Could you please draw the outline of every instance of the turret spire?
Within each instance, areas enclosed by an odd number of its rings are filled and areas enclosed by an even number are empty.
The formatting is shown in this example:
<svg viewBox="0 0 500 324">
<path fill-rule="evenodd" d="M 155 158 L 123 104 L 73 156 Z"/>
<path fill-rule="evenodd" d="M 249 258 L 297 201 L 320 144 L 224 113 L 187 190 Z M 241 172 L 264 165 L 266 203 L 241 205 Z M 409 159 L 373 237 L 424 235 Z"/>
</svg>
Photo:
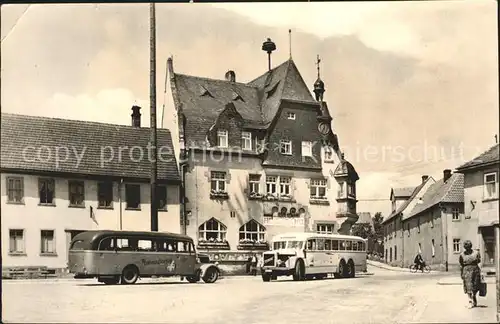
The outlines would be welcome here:
<svg viewBox="0 0 500 324">
<path fill-rule="evenodd" d="M 317 72 L 318 76 L 316 81 L 314 84 L 314 90 L 313 90 L 315 94 L 316 100 L 322 102 L 323 100 L 323 95 L 325 91 L 324 82 L 321 80 L 320 75 L 320 64 L 321 60 L 319 55 L 317 55 L 317 59 L 315 64 L 317 65 Z"/>
</svg>

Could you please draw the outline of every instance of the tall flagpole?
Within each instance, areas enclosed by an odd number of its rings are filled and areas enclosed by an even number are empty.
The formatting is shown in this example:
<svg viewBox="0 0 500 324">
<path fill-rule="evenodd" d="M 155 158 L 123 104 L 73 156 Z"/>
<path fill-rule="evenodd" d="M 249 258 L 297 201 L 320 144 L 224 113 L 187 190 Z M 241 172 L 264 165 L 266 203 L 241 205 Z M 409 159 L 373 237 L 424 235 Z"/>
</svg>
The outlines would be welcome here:
<svg viewBox="0 0 500 324">
<path fill-rule="evenodd" d="M 156 26 L 155 3 L 150 3 L 150 107 L 151 121 L 150 125 L 151 131 L 151 143 L 152 147 L 151 162 L 151 231 L 158 231 L 158 220 L 157 197 L 156 191 L 157 187 L 157 129 L 156 106 Z"/>
</svg>

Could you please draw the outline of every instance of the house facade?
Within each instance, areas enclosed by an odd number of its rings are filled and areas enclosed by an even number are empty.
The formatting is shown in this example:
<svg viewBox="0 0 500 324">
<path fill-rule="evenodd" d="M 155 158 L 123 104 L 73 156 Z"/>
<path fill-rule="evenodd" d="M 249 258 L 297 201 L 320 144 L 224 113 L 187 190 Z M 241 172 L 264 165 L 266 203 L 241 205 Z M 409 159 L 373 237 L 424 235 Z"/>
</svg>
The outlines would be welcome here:
<svg viewBox="0 0 500 324">
<path fill-rule="evenodd" d="M 174 72 L 173 60 L 169 58 L 168 65 L 170 88 L 172 100 L 171 109 L 164 121 L 178 131 L 179 146 L 176 150 L 183 176 L 185 193 L 183 230 L 197 240 L 198 249 L 208 252 L 215 259 L 227 264 L 239 264 L 253 253 L 268 249 L 270 238 L 279 233 L 297 231 L 315 231 L 323 233 L 348 233 L 352 224 L 356 221 L 356 182 L 359 178 L 353 166 L 345 158 L 340 149 L 337 137 L 333 132 L 327 105 L 323 100 L 324 84 L 319 76 L 313 87 L 314 98 L 303 80 L 293 60 L 289 60 L 270 70 L 248 83 L 236 82 L 236 73 L 229 70 L 221 80 L 190 76 Z"/>
<path fill-rule="evenodd" d="M 475 242 L 477 222 L 464 214 L 464 178 L 462 174 L 454 173 L 447 168 L 443 173 L 443 178 L 432 184 L 421 198 L 416 203 L 412 210 L 402 216 L 403 238 L 403 266 L 407 267 L 413 264 L 416 254 L 420 253 L 427 264 L 431 265 L 433 269 L 445 270 L 459 268 L 458 258 L 462 249 L 463 241 L 469 239 Z"/>
<path fill-rule="evenodd" d="M 382 222 L 384 233 L 384 258 L 386 263 L 397 266 L 404 266 L 404 260 L 403 256 L 404 246 L 403 223 L 403 216 L 410 212 L 432 184 L 436 181 L 431 177 L 424 175 L 420 184 L 414 188 L 393 188 L 390 195 L 392 211 Z"/>
<path fill-rule="evenodd" d="M 147 154 L 150 135 L 149 128 L 140 127 L 140 107 L 133 107 L 132 126 L 115 125 L 82 121 L 8 114 L 1 114 L 1 161 L 2 259 L 3 267 L 38 267 L 45 266 L 51 269 L 61 270 L 67 268 L 67 256 L 70 240 L 80 231 L 101 229 L 114 230 L 150 230 L 150 161 Z M 180 232 L 180 209 L 179 198 L 180 178 L 174 154 L 165 149 L 158 165 L 159 231 Z M 169 130 L 158 130 L 158 144 L 164 147 L 173 147 Z"/>
<path fill-rule="evenodd" d="M 477 238 L 471 242 L 479 249 L 481 253 L 484 268 L 494 268 L 496 264 L 495 237 L 494 230 L 496 226 L 499 226 L 499 172 L 500 166 L 499 149 L 499 145 L 497 144 L 485 152 L 472 160 L 458 167 L 456 171 L 464 175 L 464 205 L 466 218 L 476 220 Z"/>
</svg>

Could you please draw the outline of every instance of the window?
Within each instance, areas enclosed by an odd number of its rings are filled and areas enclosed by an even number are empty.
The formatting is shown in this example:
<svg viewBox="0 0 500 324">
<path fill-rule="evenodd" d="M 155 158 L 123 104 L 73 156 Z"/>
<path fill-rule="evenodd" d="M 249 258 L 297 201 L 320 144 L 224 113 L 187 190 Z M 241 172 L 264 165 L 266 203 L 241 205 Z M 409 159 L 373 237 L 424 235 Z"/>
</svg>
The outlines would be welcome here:
<svg viewBox="0 0 500 324">
<path fill-rule="evenodd" d="M 277 194 L 277 177 L 275 176 L 267 176 L 266 179 L 266 192 L 272 194 Z"/>
<path fill-rule="evenodd" d="M 126 190 L 126 208 L 129 209 L 140 209 L 140 185 L 138 184 L 126 184 L 125 188 Z"/>
<path fill-rule="evenodd" d="M 316 229 L 317 227 L 317 233 L 320 234 L 333 234 L 334 230 L 334 224 L 317 224 Z"/>
<path fill-rule="evenodd" d="M 420 233 L 420 217 L 418 217 L 417 220 L 417 232 Z"/>
<path fill-rule="evenodd" d="M 280 194 L 283 195 L 290 195 L 291 191 L 290 185 L 291 181 L 291 178 L 289 177 L 280 177 Z"/>
<path fill-rule="evenodd" d="M 243 150 L 252 150 L 252 134 L 249 132 L 242 132 L 242 143 L 241 145 Z"/>
<path fill-rule="evenodd" d="M 68 182 L 69 200 L 69 206 L 80 206 L 78 207 L 84 206 L 84 196 L 85 198 L 84 191 L 84 182 L 82 181 L 70 181 Z"/>
<path fill-rule="evenodd" d="M 435 257 L 435 242 L 433 238 L 431 241 L 431 249 L 432 257 Z"/>
<path fill-rule="evenodd" d="M 332 161 L 333 159 L 333 151 L 331 147 L 326 147 L 324 150 L 324 160 L 327 161 Z"/>
<path fill-rule="evenodd" d="M 397 246 L 394 246 L 394 259 L 396 262 L 397 258 Z"/>
<path fill-rule="evenodd" d="M 292 112 L 288 112 L 287 115 L 287 119 L 291 120 L 295 120 L 296 118 L 296 114 Z"/>
<path fill-rule="evenodd" d="M 207 240 L 225 240 L 226 238 L 226 232 L 227 230 L 226 226 L 221 223 L 214 218 L 211 218 L 211 219 L 199 226 L 199 238 Z"/>
<path fill-rule="evenodd" d="M 352 241 L 345 241 L 345 250 L 348 251 L 352 251 Z"/>
<path fill-rule="evenodd" d="M 345 182 L 340 182 L 338 188 L 338 197 L 343 197 L 345 194 Z"/>
<path fill-rule="evenodd" d="M 165 185 L 158 185 L 156 189 L 157 201 L 156 200 L 158 210 L 167 210 L 167 186 Z"/>
<path fill-rule="evenodd" d="M 153 243 L 151 240 L 145 239 L 139 239 L 137 243 L 137 247 L 139 251 L 144 251 L 149 252 L 153 251 Z"/>
<path fill-rule="evenodd" d="M 98 207 L 101 208 L 110 208 L 112 207 L 113 197 L 113 183 L 111 182 L 99 182 L 98 185 Z"/>
<path fill-rule="evenodd" d="M 39 190 L 40 204 L 46 204 L 50 205 L 54 204 L 55 183 L 54 179 L 39 179 Z"/>
<path fill-rule="evenodd" d="M 460 213 L 459 208 L 452 208 L 452 221 L 459 221 L 460 219 Z"/>
<path fill-rule="evenodd" d="M 228 145 L 228 132 L 225 130 L 218 130 L 217 135 L 217 145 L 220 147 L 227 147 Z"/>
<path fill-rule="evenodd" d="M 24 182 L 22 177 L 8 177 L 6 180 L 7 186 L 7 201 L 10 203 L 23 203 L 24 191 Z"/>
<path fill-rule="evenodd" d="M 310 189 L 310 197 L 313 198 L 324 198 L 326 195 L 327 182 L 324 178 L 319 180 L 311 180 Z"/>
<path fill-rule="evenodd" d="M 421 243 L 418 243 L 418 253 L 422 253 L 422 250 Z"/>
<path fill-rule="evenodd" d="M 249 176 L 249 183 L 250 189 L 249 187 L 250 193 L 259 193 L 260 181 L 261 175 L 256 174 L 252 174 L 250 175 Z"/>
<path fill-rule="evenodd" d="M 226 188 L 225 189 L 226 179 L 226 173 L 224 172 L 216 171 L 212 171 L 211 174 L 211 190 L 217 191 L 221 191 L 225 192 Z"/>
<path fill-rule="evenodd" d="M 491 173 L 488 173 L 484 175 L 484 198 L 487 199 L 497 198 L 498 196 L 498 189 L 497 184 L 498 186 L 497 173 L 495 172 Z"/>
<path fill-rule="evenodd" d="M 189 242 L 183 241 L 178 241 L 177 244 L 177 252 L 186 253 L 192 252 L 191 251 L 191 244 Z"/>
<path fill-rule="evenodd" d="M 339 250 L 339 241 L 337 240 L 332 240 L 332 247 L 331 249 L 335 251 Z"/>
<path fill-rule="evenodd" d="M 307 250 L 309 250 L 316 251 L 317 249 L 317 241 L 314 239 L 309 239 L 307 242 Z"/>
<path fill-rule="evenodd" d="M 453 252 L 456 253 L 460 253 L 461 251 L 461 244 L 460 239 L 453 239 Z"/>
<path fill-rule="evenodd" d="M 265 238 L 265 227 L 260 224 L 254 220 L 251 220 L 239 228 L 239 238 L 240 240 L 244 239 L 248 239 L 256 241 L 263 241 Z"/>
<path fill-rule="evenodd" d="M 302 152 L 302 156 L 306 157 L 312 157 L 312 142 L 308 141 L 302 141 L 302 149 L 301 147 Z"/>
<path fill-rule="evenodd" d="M 24 234 L 24 230 L 22 229 L 10 229 L 9 232 L 10 241 L 9 242 L 9 253 L 18 254 L 25 253 Z"/>
<path fill-rule="evenodd" d="M 433 228 L 434 228 L 434 215 L 431 215 L 430 220 L 430 227 Z"/>
<path fill-rule="evenodd" d="M 281 140 L 280 143 L 280 153 L 282 154 L 291 155 L 292 153 L 292 142 L 289 140 Z"/>
<path fill-rule="evenodd" d="M 327 239 L 325 239 L 324 244 L 324 250 L 329 251 L 331 251 L 331 240 Z"/>
<path fill-rule="evenodd" d="M 392 246 L 389 250 L 389 261 L 392 262 Z"/>
<path fill-rule="evenodd" d="M 349 197 L 350 196 L 355 196 L 355 184 L 347 184 L 347 189 Z"/>
<path fill-rule="evenodd" d="M 317 248 L 320 252 L 321 251 L 325 250 L 325 240 L 323 239 L 319 239 L 315 240 L 317 241 Z"/>
<path fill-rule="evenodd" d="M 44 254 L 56 254 L 55 247 L 54 230 L 41 230 L 41 253 Z"/>
</svg>

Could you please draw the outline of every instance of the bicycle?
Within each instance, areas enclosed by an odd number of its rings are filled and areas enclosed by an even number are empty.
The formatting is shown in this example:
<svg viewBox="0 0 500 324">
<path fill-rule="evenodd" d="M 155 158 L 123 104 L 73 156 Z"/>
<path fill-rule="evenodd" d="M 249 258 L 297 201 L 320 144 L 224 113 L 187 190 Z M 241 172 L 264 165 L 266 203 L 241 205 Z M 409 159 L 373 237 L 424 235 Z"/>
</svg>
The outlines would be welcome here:
<svg viewBox="0 0 500 324">
<path fill-rule="evenodd" d="M 415 264 L 412 264 L 409 268 L 411 273 L 415 273 L 422 270 L 418 268 L 419 267 Z M 426 265 L 423 268 L 423 272 L 426 273 L 430 273 L 431 270 L 430 266 Z"/>
</svg>

